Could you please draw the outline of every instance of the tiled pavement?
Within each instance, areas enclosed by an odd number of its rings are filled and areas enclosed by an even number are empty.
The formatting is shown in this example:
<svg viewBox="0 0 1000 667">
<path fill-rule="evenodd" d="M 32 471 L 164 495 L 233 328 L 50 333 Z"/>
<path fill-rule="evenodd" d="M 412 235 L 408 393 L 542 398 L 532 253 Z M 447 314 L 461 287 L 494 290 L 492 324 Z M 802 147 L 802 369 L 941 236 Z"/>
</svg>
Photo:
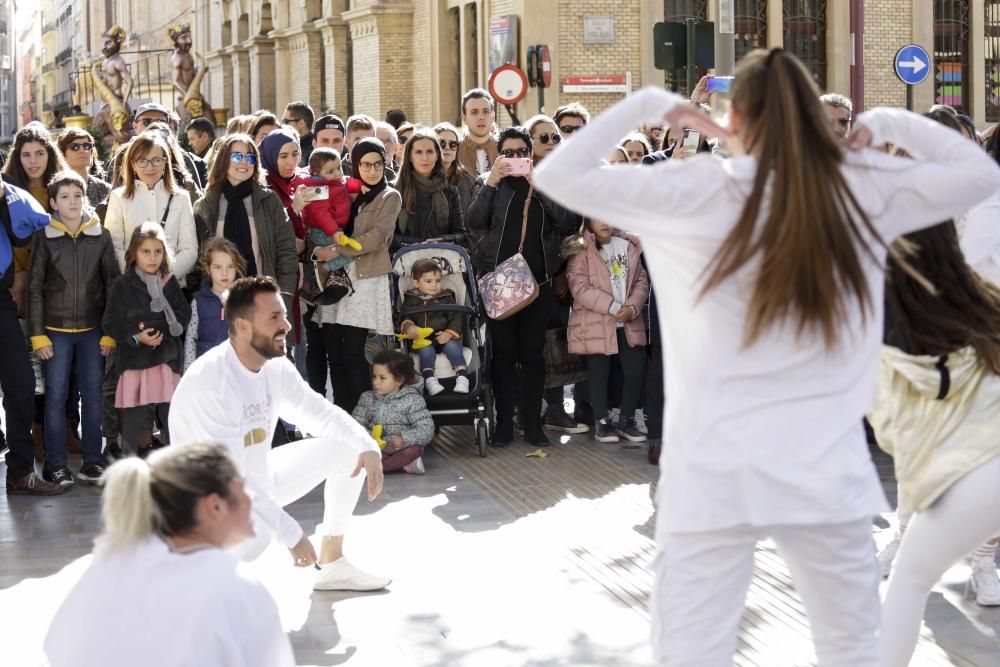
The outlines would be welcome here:
<svg viewBox="0 0 1000 667">
<path fill-rule="evenodd" d="M 648 599 L 651 583 L 653 493 L 656 469 L 645 462 L 645 450 L 594 444 L 586 435 L 570 437 L 547 449 L 547 459 L 525 457 L 533 448 L 520 442 L 480 460 L 470 445 L 471 428 L 447 428 L 427 457 L 427 476 L 389 475 L 384 493 L 375 503 L 360 502 L 347 547 L 351 558 L 363 567 L 395 577 L 389 592 L 378 594 L 311 593 L 309 572 L 290 568 L 287 552 L 274 545 L 253 567 L 275 595 L 300 664 L 367 666 L 625 666 L 650 664 Z M 83 566 L 97 527 L 98 491 L 78 484 L 62 498 L 0 498 L 0 664 L 19 667 L 38 664 L 38 651 L 48 619 Z M 807 625 L 784 563 L 770 544 L 758 548 L 757 569 L 742 626 L 737 664 L 775 667 L 813 663 Z M 924 633 L 913 665 L 1000 666 L 1000 609 L 982 609 L 962 596 L 966 567 L 960 564 L 947 573 L 928 603 Z M 292 506 L 292 512 L 310 531 L 321 517 L 321 492 L 316 491 Z M 891 501 L 894 491 L 888 459 L 876 456 Z"/>
</svg>

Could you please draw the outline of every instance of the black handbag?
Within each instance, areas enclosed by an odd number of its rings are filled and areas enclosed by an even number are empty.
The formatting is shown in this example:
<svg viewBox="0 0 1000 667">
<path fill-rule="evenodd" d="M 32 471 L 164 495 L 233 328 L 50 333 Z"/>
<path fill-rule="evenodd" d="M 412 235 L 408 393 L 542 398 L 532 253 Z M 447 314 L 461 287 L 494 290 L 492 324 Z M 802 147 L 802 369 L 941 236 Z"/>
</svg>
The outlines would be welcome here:
<svg viewBox="0 0 1000 667">
<path fill-rule="evenodd" d="M 544 387 L 549 388 L 570 385 L 586 380 L 588 376 L 585 358 L 568 352 L 567 328 L 563 328 L 548 329 L 545 333 L 545 342 L 543 350 L 545 370 L 544 377 Z"/>
</svg>

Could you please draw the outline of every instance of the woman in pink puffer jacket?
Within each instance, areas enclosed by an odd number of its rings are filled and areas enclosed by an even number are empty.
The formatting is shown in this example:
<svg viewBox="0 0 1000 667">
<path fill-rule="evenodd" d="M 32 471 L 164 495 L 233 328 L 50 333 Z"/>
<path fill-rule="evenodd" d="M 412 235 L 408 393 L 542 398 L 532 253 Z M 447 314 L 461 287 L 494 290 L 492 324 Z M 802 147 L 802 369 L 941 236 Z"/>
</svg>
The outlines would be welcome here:
<svg viewBox="0 0 1000 667">
<path fill-rule="evenodd" d="M 640 262 L 641 249 L 634 237 L 623 235 L 604 223 L 591 220 L 588 224 L 587 249 L 570 258 L 567 269 L 567 277 L 574 302 L 568 329 L 569 353 L 586 356 L 590 381 L 591 398 L 595 417 L 595 438 L 600 442 L 618 442 L 620 436 L 632 442 L 643 442 L 646 438 L 636 427 L 632 417 L 639 402 L 644 380 L 646 332 L 641 313 L 649 292 L 648 277 Z M 612 357 L 618 355 L 624 374 L 624 386 L 619 424 L 608 423 L 607 389 Z"/>
</svg>

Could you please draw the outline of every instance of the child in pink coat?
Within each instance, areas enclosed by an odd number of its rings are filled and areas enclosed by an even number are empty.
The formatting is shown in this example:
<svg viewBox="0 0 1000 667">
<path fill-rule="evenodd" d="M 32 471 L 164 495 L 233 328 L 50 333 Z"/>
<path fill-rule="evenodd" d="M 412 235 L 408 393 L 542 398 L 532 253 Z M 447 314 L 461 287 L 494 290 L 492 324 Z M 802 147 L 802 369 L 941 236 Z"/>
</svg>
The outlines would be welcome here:
<svg viewBox="0 0 1000 667">
<path fill-rule="evenodd" d="M 636 239 L 619 233 L 607 224 L 592 219 L 588 224 L 587 248 L 570 259 L 567 268 L 567 277 L 573 301 L 567 336 L 569 353 L 586 356 L 590 381 L 590 390 L 595 419 L 595 438 L 600 442 L 618 442 L 620 436 L 631 442 L 645 442 L 646 436 L 636 428 L 633 416 L 639 403 L 645 375 L 647 335 L 641 313 L 650 292 L 647 275 L 640 261 L 641 250 Z M 617 355 L 625 376 L 619 423 L 615 425 L 608 422 L 608 382 L 612 361 Z"/>
</svg>

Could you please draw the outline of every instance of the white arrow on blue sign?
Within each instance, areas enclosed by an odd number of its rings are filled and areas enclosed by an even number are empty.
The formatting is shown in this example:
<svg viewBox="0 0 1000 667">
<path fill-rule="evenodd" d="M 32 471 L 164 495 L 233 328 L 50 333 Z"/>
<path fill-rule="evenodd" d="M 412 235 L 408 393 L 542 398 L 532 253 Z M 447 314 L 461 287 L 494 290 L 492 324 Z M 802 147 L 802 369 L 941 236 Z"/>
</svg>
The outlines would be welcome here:
<svg viewBox="0 0 1000 667">
<path fill-rule="evenodd" d="M 897 51 L 894 62 L 895 72 L 898 78 L 903 82 L 910 85 L 916 85 L 926 79 L 930 71 L 930 58 L 926 50 L 916 44 L 908 44 Z"/>
</svg>

